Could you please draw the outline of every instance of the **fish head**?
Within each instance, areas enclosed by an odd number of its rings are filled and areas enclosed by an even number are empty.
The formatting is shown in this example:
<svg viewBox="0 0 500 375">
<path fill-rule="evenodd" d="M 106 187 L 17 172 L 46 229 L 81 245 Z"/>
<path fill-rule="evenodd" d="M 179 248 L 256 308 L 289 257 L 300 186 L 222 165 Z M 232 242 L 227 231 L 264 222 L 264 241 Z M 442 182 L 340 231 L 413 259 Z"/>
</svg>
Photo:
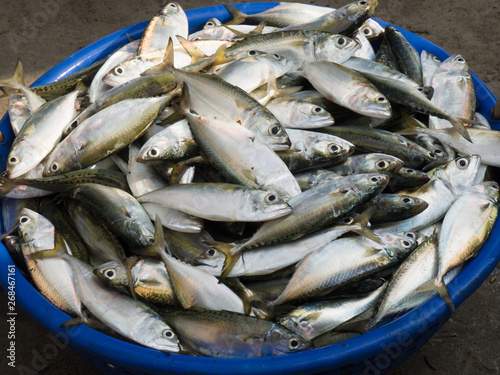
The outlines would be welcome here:
<svg viewBox="0 0 500 375">
<path fill-rule="evenodd" d="M 434 178 L 440 179 L 451 192 L 458 195 L 473 185 L 479 170 L 481 163 L 481 158 L 477 155 L 469 155 L 454 159 L 441 167 L 434 173 Z"/>
<path fill-rule="evenodd" d="M 214 17 L 212 17 L 204 24 L 203 29 L 207 29 L 215 27 L 220 26 L 222 25 L 221 21 Z"/>
<path fill-rule="evenodd" d="M 351 181 L 355 188 L 361 195 L 371 197 L 381 192 L 387 185 L 389 181 L 389 176 L 385 174 L 375 173 L 364 173 L 350 176 Z"/>
<path fill-rule="evenodd" d="M 240 213 L 246 213 L 250 218 L 262 217 L 262 220 L 267 220 L 264 218 L 277 218 L 289 214 L 293 209 L 280 197 L 273 191 L 269 191 L 252 189 L 248 189 L 241 195 L 240 206 Z"/>
<path fill-rule="evenodd" d="M 310 151 L 312 152 L 313 156 L 312 158 L 320 160 L 326 160 L 334 162 L 341 162 L 347 159 L 354 151 L 354 146 L 349 142 L 345 141 L 340 138 L 338 140 L 329 138 L 323 139 L 319 138 L 316 142 L 311 145 Z"/>
<path fill-rule="evenodd" d="M 374 88 L 368 81 L 366 84 L 360 85 L 354 90 L 355 94 L 351 95 L 346 105 L 351 109 L 359 113 L 369 117 L 388 119 L 392 117 L 392 108 L 389 101 L 381 92 Z"/>
<path fill-rule="evenodd" d="M 312 337 L 314 330 L 314 328 L 308 320 L 302 316 L 298 315 L 294 315 L 292 310 L 291 313 L 283 317 L 278 320 L 279 324 L 285 327 L 291 331 L 305 338 Z"/>
<path fill-rule="evenodd" d="M 404 167 L 403 167 L 398 171 L 396 172 L 398 176 L 399 176 L 406 179 L 418 180 L 420 184 L 424 184 L 428 182 L 429 182 L 430 178 L 426 173 L 416 169 Z"/>
<path fill-rule="evenodd" d="M 440 76 L 453 76 L 458 78 L 461 77 L 465 77 L 471 80 L 470 70 L 468 65 L 465 59 L 459 54 L 452 55 L 442 62 L 438 69 L 436 70 L 435 75 Z"/>
<path fill-rule="evenodd" d="M 346 9 L 344 13 L 349 17 L 360 18 L 358 17 L 363 17 L 367 18 L 372 16 L 375 11 L 378 5 L 378 0 L 362 0 L 358 1 L 345 5 Z"/>
<path fill-rule="evenodd" d="M 149 60 L 145 58 L 141 57 L 134 57 L 130 59 L 123 62 L 112 69 L 104 76 L 102 80 L 105 84 L 109 86 L 114 87 L 121 85 L 131 80 L 140 76 L 140 74 L 148 69 L 153 67 L 154 64 Z"/>
<path fill-rule="evenodd" d="M 394 156 L 386 154 L 374 153 L 372 154 L 367 154 L 365 158 L 362 159 L 358 168 L 359 171 L 365 173 L 382 173 L 386 174 L 399 171 L 403 166 L 404 162 L 400 159 Z"/>
<path fill-rule="evenodd" d="M 292 113 L 291 122 L 299 124 L 307 124 L 311 127 L 322 127 L 332 125 L 334 124 L 334 120 L 330 113 L 320 106 L 311 103 L 300 101 L 295 101 L 292 109 Z"/>
<path fill-rule="evenodd" d="M 335 34 L 326 35 L 322 34 L 319 34 L 314 37 L 314 50 L 315 60 L 319 61 L 323 60 L 337 63 L 341 63 L 353 55 L 355 51 L 359 49 L 361 46 L 359 42 L 351 38 Z"/>
<path fill-rule="evenodd" d="M 144 313 L 143 317 L 138 317 L 134 326 L 130 333 L 131 338 L 135 341 L 140 343 L 148 347 L 162 351 L 171 352 L 180 352 L 178 336 L 176 334 L 168 324 L 160 317 L 156 314 L 148 313 Z"/>
<path fill-rule="evenodd" d="M 271 69 L 275 72 L 275 76 L 278 77 L 290 71 L 294 68 L 296 64 L 292 61 L 284 56 L 276 53 L 268 53 L 261 57 L 266 64 Z"/>
<path fill-rule="evenodd" d="M 405 232 L 391 233 L 387 232 L 379 236 L 384 243 L 385 252 L 387 257 L 391 259 L 400 260 L 404 258 L 413 251 L 416 247 L 418 243 L 418 237 L 416 233 L 412 232 Z"/>
<path fill-rule="evenodd" d="M 171 16 L 176 15 L 180 13 L 184 13 L 183 9 L 182 8 L 179 3 L 175 2 L 170 2 L 165 5 L 158 13 L 158 15 L 169 16 Z"/>
<path fill-rule="evenodd" d="M 38 166 L 37 158 L 31 157 L 34 155 L 46 155 L 47 151 L 40 145 L 24 143 L 18 143 L 15 149 L 12 149 L 8 156 L 6 167 L 7 174 L 10 179 L 17 179 L 27 174 Z"/>
<path fill-rule="evenodd" d="M 262 355 L 276 355 L 292 353 L 312 348 L 312 343 L 308 340 L 295 333 L 281 326 L 274 325 L 274 326 L 265 332 L 262 344 Z"/>
<path fill-rule="evenodd" d="M 491 199 L 495 204 L 499 204 L 500 192 L 500 185 L 495 181 L 489 181 L 483 183 L 484 185 L 485 192 Z"/>
<path fill-rule="evenodd" d="M 106 283 L 111 285 L 117 288 L 125 288 L 128 284 L 127 273 L 121 262 L 115 261 L 110 261 L 99 266 L 94 269 L 94 273 L 98 278 Z"/>
<path fill-rule="evenodd" d="M 271 113 L 263 112 L 257 116 L 252 117 L 256 119 L 260 117 L 259 123 L 253 123 L 250 121 L 246 123 L 245 127 L 255 132 L 260 139 L 273 150 L 278 151 L 288 150 L 290 148 L 291 142 L 284 128 L 276 118 Z"/>
<path fill-rule="evenodd" d="M 36 212 L 27 208 L 22 208 L 19 213 L 18 220 L 19 225 L 18 229 L 24 242 L 29 244 L 32 251 L 50 250 L 55 248 L 55 229 L 51 222 L 43 216 Z"/>
</svg>

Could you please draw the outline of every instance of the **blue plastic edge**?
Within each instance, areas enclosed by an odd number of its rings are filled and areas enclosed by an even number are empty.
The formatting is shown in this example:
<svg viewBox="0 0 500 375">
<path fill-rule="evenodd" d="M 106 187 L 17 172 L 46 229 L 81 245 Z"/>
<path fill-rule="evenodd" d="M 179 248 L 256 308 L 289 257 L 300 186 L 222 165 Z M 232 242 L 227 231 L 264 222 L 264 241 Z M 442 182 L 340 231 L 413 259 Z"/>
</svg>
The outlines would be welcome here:
<svg viewBox="0 0 500 375">
<path fill-rule="evenodd" d="M 26 279 L 17 269 L 16 274 L 16 303 L 44 327 L 55 334 L 72 337 L 76 335 L 79 339 L 71 339 L 69 345 L 76 351 L 97 360 L 140 372 L 145 371 L 149 374 L 173 373 L 228 374 L 252 374 L 256 372 L 264 374 L 306 373 L 330 371 L 364 361 L 367 368 L 379 374 L 408 356 L 404 349 L 419 343 L 413 339 L 426 333 L 429 328 L 444 324 L 451 314 L 442 300 L 436 297 L 390 323 L 358 337 L 330 346 L 289 355 L 248 359 L 221 359 L 185 356 L 160 352 L 125 342 L 83 326 L 65 330 L 58 327 L 70 317 L 47 301 Z M 497 222 L 489 239 L 475 258 L 471 260 L 449 285 L 450 294 L 456 306 L 464 302 L 483 282 L 493 270 L 500 260 L 500 228 Z M 87 67 L 127 42 L 126 33 L 138 38 L 148 21 L 146 21 L 116 32 L 101 39 L 70 56 L 38 79 L 33 85 L 49 83 Z M 497 101 L 486 85 L 473 73 L 479 110 L 491 123 L 493 128 L 500 129 L 500 122 L 491 120 L 490 109 Z M 196 30 L 210 17 L 217 17 L 224 21 L 230 17 L 221 5 L 186 11 L 192 30 Z M 397 27 L 419 52 L 424 48 L 442 60 L 451 55 L 432 43 L 406 30 Z M 2 243 L 0 249 L 0 282 L 7 291 L 7 265 L 15 265 Z M 237 6 L 246 13 L 255 13 L 271 8 L 279 3 L 245 3 Z M 6 158 L 12 139 L 11 135 L 0 146 L 0 165 L 5 168 Z M 0 124 L 1 131 L 10 129 L 8 116 L 4 116 Z M 377 20 L 385 27 L 389 23 Z"/>
</svg>

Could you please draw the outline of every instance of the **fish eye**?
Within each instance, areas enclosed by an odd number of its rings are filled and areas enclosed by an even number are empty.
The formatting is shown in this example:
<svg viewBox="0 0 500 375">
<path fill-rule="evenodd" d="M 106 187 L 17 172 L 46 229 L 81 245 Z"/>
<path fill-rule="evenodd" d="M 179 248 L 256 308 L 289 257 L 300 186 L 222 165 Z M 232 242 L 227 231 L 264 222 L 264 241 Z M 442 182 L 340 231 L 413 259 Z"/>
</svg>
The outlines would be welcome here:
<svg viewBox="0 0 500 375">
<path fill-rule="evenodd" d="M 347 43 L 346 39 L 342 37 L 339 37 L 336 42 L 336 45 L 339 47 L 344 47 Z"/>
<path fill-rule="evenodd" d="M 21 224 L 25 224 L 31 221 L 31 218 L 29 216 L 25 215 L 24 215 L 22 216 L 21 216 L 19 220 Z"/>
<path fill-rule="evenodd" d="M 149 153 L 148 151 L 149 156 L 153 157 L 157 157 L 159 155 L 159 151 L 157 147 L 152 147 L 149 151 Z"/>
<path fill-rule="evenodd" d="M 412 199 L 407 197 L 406 197 L 402 199 L 402 202 L 408 204 L 412 202 Z"/>
<path fill-rule="evenodd" d="M 208 249 L 207 251 L 207 255 L 211 257 L 215 256 L 216 254 L 216 253 L 215 249 Z"/>
<path fill-rule="evenodd" d="M 167 5 L 170 6 L 168 7 L 175 9 L 177 9 L 177 5 L 175 3 L 171 3 Z"/>
<path fill-rule="evenodd" d="M 463 56 L 462 58 L 461 56 L 457 58 L 456 61 L 461 62 L 465 62 L 465 59 L 464 61 Z"/>
<path fill-rule="evenodd" d="M 59 170 L 59 164 L 56 162 L 54 162 L 51 166 L 51 168 L 50 169 L 55 172 Z"/>
<path fill-rule="evenodd" d="M 11 164 L 15 164 L 19 163 L 20 160 L 15 156 L 11 156 L 9 159 L 9 163 Z"/>
<path fill-rule="evenodd" d="M 461 158 L 457 160 L 456 165 L 461 169 L 465 169 L 468 165 L 469 163 L 467 159 L 465 158 Z"/>
<path fill-rule="evenodd" d="M 363 34 L 368 35 L 372 34 L 371 33 L 371 29 L 367 27 L 363 29 Z"/>
<path fill-rule="evenodd" d="M 347 225 L 352 223 L 355 220 L 351 217 L 346 217 L 342 219 L 342 223 Z"/>
<path fill-rule="evenodd" d="M 275 203 L 277 201 L 278 197 L 274 194 L 270 193 L 272 194 L 268 194 L 265 198 L 265 201 L 270 204 Z"/>
<path fill-rule="evenodd" d="M 434 56 L 433 54 L 432 59 L 437 62 L 442 62 L 436 57 L 438 56 Z"/>
<path fill-rule="evenodd" d="M 208 21 L 206 24 L 206 26 L 211 27 L 215 26 L 215 25 L 212 21 Z"/>
<path fill-rule="evenodd" d="M 380 178 L 379 180 L 379 177 L 374 177 L 376 176 L 370 178 L 370 180 L 371 182 L 375 183 L 379 182 Z"/>
<path fill-rule="evenodd" d="M 401 241 L 401 242 L 404 248 L 410 248 L 412 244 L 411 243 L 411 242 L 407 240 L 405 240 Z"/>
<path fill-rule="evenodd" d="M 201 37 L 196 37 L 192 39 L 190 40 L 192 41 L 198 41 L 202 39 Z"/>
<path fill-rule="evenodd" d="M 377 169 L 378 168 L 379 169 L 383 169 L 387 167 L 388 163 L 386 161 L 382 160 L 380 161 L 376 164 Z"/>
<path fill-rule="evenodd" d="M 257 51 L 256 50 L 252 50 L 248 52 L 249 57 L 250 56 L 254 56 L 257 55 Z"/>
<path fill-rule="evenodd" d="M 149 237 L 147 240 L 147 241 L 150 245 L 154 245 L 155 241 L 154 237 Z"/>
<path fill-rule="evenodd" d="M 163 337 L 167 338 L 168 339 L 173 338 L 174 336 L 174 334 L 172 330 L 168 329 L 167 329 L 162 332 Z"/>
<path fill-rule="evenodd" d="M 415 233 L 411 232 L 406 232 L 405 234 L 408 238 L 415 239 L 416 237 Z"/>
<path fill-rule="evenodd" d="M 288 347 L 290 350 L 294 350 L 298 349 L 300 345 L 300 341 L 299 340 L 295 338 L 291 338 L 288 342 Z"/>
<path fill-rule="evenodd" d="M 405 173 L 411 174 L 415 174 L 415 170 L 407 168 L 405 171 L 407 172 Z"/>
<path fill-rule="evenodd" d="M 432 152 L 436 155 L 442 155 L 443 153 L 444 152 L 440 149 L 436 149 Z"/>
<path fill-rule="evenodd" d="M 376 99 L 378 103 L 387 103 L 387 98 L 383 96 L 378 96 L 380 97 L 376 97 L 378 98 Z"/>
<path fill-rule="evenodd" d="M 364 6 L 366 6 L 368 4 L 367 1 L 361 1 L 360 0 L 359 5 Z"/>
<path fill-rule="evenodd" d="M 491 189 L 496 190 L 500 190 L 500 188 L 498 184 L 496 183 L 492 183 L 490 186 Z"/>
<path fill-rule="evenodd" d="M 124 71 L 123 67 L 119 66 L 114 69 L 114 73 L 117 75 L 121 75 L 125 72 Z"/>
<path fill-rule="evenodd" d="M 340 153 L 341 149 L 341 147 L 334 143 L 330 143 L 327 148 L 329 153 L 335 155 Z"/>
<path fill-rule="evenodd" d="M 277 125 L 273 125 L 273 126 L 269 128 L 269 133 L 274 136 L 278 135 L 282 133 L 282 131 L 281 127 Z"/>
<path fill-rule="evenodd" d="M 273 54 L 273 57 L 278 60 L 281 60 L 281 56 L 277 54 Z"/>
<path fill-rule="evenodd" d="M 110 280 L 113 280 L 116 276 L 116 270 L 112 269 L 109 269 L 104 272 L 104 276 Z"/>
<path fill-rule="evenodd" d="M 314 106 L 312 110 L 314 113 L 318 113 L 318 114 L 324 111 L 323 108 L 319 107 L 320 106 L 315 106 L 315 108 Z"/>
</svg>

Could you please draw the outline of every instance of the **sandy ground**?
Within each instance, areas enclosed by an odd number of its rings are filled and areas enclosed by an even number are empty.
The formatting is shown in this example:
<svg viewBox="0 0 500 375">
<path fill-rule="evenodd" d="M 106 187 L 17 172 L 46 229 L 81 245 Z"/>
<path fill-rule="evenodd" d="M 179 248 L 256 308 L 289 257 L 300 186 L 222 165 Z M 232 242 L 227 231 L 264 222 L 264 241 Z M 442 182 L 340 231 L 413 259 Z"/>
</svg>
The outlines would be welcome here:
<svg viewBox="0 0 500 375">
<path fill-rule="evenodd" d="M 68 56 L 85 46 L 117 30 L 152 17 L 162 5 L 162 1 L 78 0 L 16 1 L 0 0 L 1 17 L 0 22 L 0 79 L 11 78 L 17 57 L 24 63 L 26 81 L 30 83 Z M 396 24 L 420 35 L 450 52 L 462 54 L 472 69 L 490 88 L 496 95 L 500 95 L 500 63 L 498 57 L 500 42 L 500 4 L 493 0 L 479 0 L 472 3 L 464 0 L 425 0 L 417 1 L 381 0 L 375 17 Z M 500 317 L 497 309 L 500 304 L 500 270 L 498 266 L 484 284 L 457 311 L 444 327 L 420 350 L 390 373 L 403 375 L 424 374 L 500 374 Z M 24 314 L 19 314 L 17 328 L 17 363 L 29 366 L 34 357 L 50 340 L 48 332 Z M 64 349 L 54 358 L 49 360 L 38 373 L 42 375 L 77 374 L 99 374 L 90 365 L 69 349 Z M 5 349 L 7 325 L 3 317 L 0 321 L 0 339 L 2 350 L 0 357 L 0 374 L 16 374 L 24 372 L 12 371 L 6 366 Z M 184 1 L 180 4 L 186 9 L 218 4 L 223 1 Z M 343 1 L 313 1 L 309 3 L 337 7 L 344 5 Z M 6 295 L 2 289 L 0 301 L 0 310 L 5 317 Z M 0 113 L 6 112 L 6 99 L 0 101 Z"/>
</svg>

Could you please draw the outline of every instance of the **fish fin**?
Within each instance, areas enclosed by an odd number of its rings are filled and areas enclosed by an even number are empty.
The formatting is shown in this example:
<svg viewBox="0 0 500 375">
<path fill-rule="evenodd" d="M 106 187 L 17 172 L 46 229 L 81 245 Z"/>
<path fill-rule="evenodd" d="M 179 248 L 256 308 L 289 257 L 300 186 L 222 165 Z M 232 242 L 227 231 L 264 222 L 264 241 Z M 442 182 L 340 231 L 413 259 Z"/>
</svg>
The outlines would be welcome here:
<svg viewBox="0 0 500 375">
<path fill-rule="evenodd" d="M 208 56 L 192 42 L 178 35 L 177 37 L 180 43 L 192 59 L 191 64 L 195 63 L 201 60 L 208 58 Z"/>
<path fill-rule="evenodd" d="M 25 87 L 24 77 L 23 70 L 23 66 L 19 58 L 15 68 L 13 78 L 5 80 L 0 80 L 0 87 L 4 93 L 9 95 L 14 93 L 18 93 L 21 87 Z"/>
<path fill-rule="evenodd" d="M 223 4 L 226 9 L 230 15 L 231 16 L 234 18 L 225 24 L 227 25 L 237 25 L 243 23 L 248 17 L 248 15 L 233 5 L 229 4 Z"/>
<path fill-rule="evenodd" d="M 252 304 L 256 297 L 254 293 L 249 289 L 237 278 L 227 278 L 225 284 L 229 287 L 234 290 L 238 292 L 237 294 L 241 299 L 243 304 L 244 310 L 245 315 L 249 315 L 252 311 Z"/>
<path fill-rule="evenodd" d="M 277 87 L 277 79 L 275 74 L 273 70 L 269 69 L 268 73 L 267 90 L 266 95 L 262 98 L 258 100 L 260 104 L 265 106 L 269 101 L 277 97 L 279 91 Z"/>
<path fill-rule="evenodd" d="M 464 124 L 467 123 L 476 123 L 466 119 L 455 117 L 447 117 L 446 119 L 452 124 L 456 131 L 457 131 L 468 141 L 472 143 L 472 141 Z"/>
<path fill-rule="evenodd" d="M 86 317 L 79 317 L 71 319 L 70 319 L 66 321 L 60 325 L 60 328 L 65 328 L 77 326 L 83 324 L 87 326 L 96 330 L 107 332 L 111 332 L 110 331 L 109 327 L 97 320 Z"/>
<path fill-rule="evenodd" d="M 455 312 L 455 306 L 452 299 L 448 289 L 442 278 L 438 278 L 430 280 L 419 286 L 415 291 L 415 293 L 420 293 L 432 291 L 436 291 L 446 304 L 451 312 Z"/>
<path fill-rule="evenodd" d="M 403 110 L 401 110 L 401 116 L 407 125 L 409 129 L 424 128 L 428 128 L 423 123 Z"/>
<path fill-rule="evenodd" d="M 216 248 L 227 256 L 225 260 L 222 268 L 221 279 L 225 279 L 228 275 L 240 257 L 241 257 L 240 248 L 239 246 L 232 244 L 226 244 L 222 243 Z"/>
<path fill-rule="evenodd" d="M 245 38 L 249 36 L 249 33 L 245 33 L 237 30 L 227 25 L 222 26 L 227 29 L 236 35 L 236 37 L 241 38 Z"/>
<path fill-rule="evenodd" d="M 14 189 L 17 184 L 6 176 L 0 176 L 0 197 L 2 197 L 6 195 L 13 189 Z"/>
<path fill-rule="evenodd" d="M 369 229 L 371 226 L 369 220 L 373 215 L 376 210 L 376 206 L 371 206 L 356 218 L 350 225 L 352 228 L 352 232 L 356 233 L 382 245 L 383 243 L 379 236 Z"/>
<path fill-rule="evenodd" d="M 266 25 L 266 21 L 262 22 L 254 29 L 247 34 L 253 36 L 255 35 L 261 35 Z"/>
<path fill-rule="evenodd" d="M 177 111 L 179 113 L 184 115 L 185 114 L 190 111 L 190 101 L 189 90 L 187 86 L 188 85 L 184 85 L 180 99 L 179 107 Z"/>
<path fill-rule="evenodd" d="M 125 270 L 127 278 L 128 284 L 128 288 L 131 295 L 136 301 L 138 298 L 134 288 L 133 282 L 133 278 L 131 272 L 132 266 L 136 263 L 138 258 L 136 257 L 132 257 L 132 261 L 131 258 L 123 260 L 122 262 L 122 266 Z"/>
<path fill-rule="evenodd" d="M 211 64 L 214 65 L 219 65 L 232 61 L 234 60 L 226 58 L 226 53 L 228 45 L 227 44 L 223 44 L 217 49 L 212 58 Z"/>
<path fill-rule="evenodd" d="M 164 57 L 163 61 L 159 64 L 141 73 L 141 76 L 153 75 L 154 74 L 169 72 L 173 72 L 175 70 L 174 65 L 174 55 L 173 42 L 170 37 L 166 48 Z"/>
<path fill-rule="evenodd" d="M 33 253 L 25 254 L 25 258 L 31 259 L 34 260 L 39 260 L 62 257 L 61 256 L 61 255 L 68 254 L 60 248 L 56 248 L 48 250 L 38 251 Z"/>
<path fill-rule="evenodd" d="M 155 234 L 154 241 L 153 245 L 149 246 L 148 249 L 151 253 L 155 253 L 159 255 L 160 255 L 165 252 L 165 241 L 164 237 L 163 228 L 160 218 L 157 214 L 155 220 Z"/>
</svg>

